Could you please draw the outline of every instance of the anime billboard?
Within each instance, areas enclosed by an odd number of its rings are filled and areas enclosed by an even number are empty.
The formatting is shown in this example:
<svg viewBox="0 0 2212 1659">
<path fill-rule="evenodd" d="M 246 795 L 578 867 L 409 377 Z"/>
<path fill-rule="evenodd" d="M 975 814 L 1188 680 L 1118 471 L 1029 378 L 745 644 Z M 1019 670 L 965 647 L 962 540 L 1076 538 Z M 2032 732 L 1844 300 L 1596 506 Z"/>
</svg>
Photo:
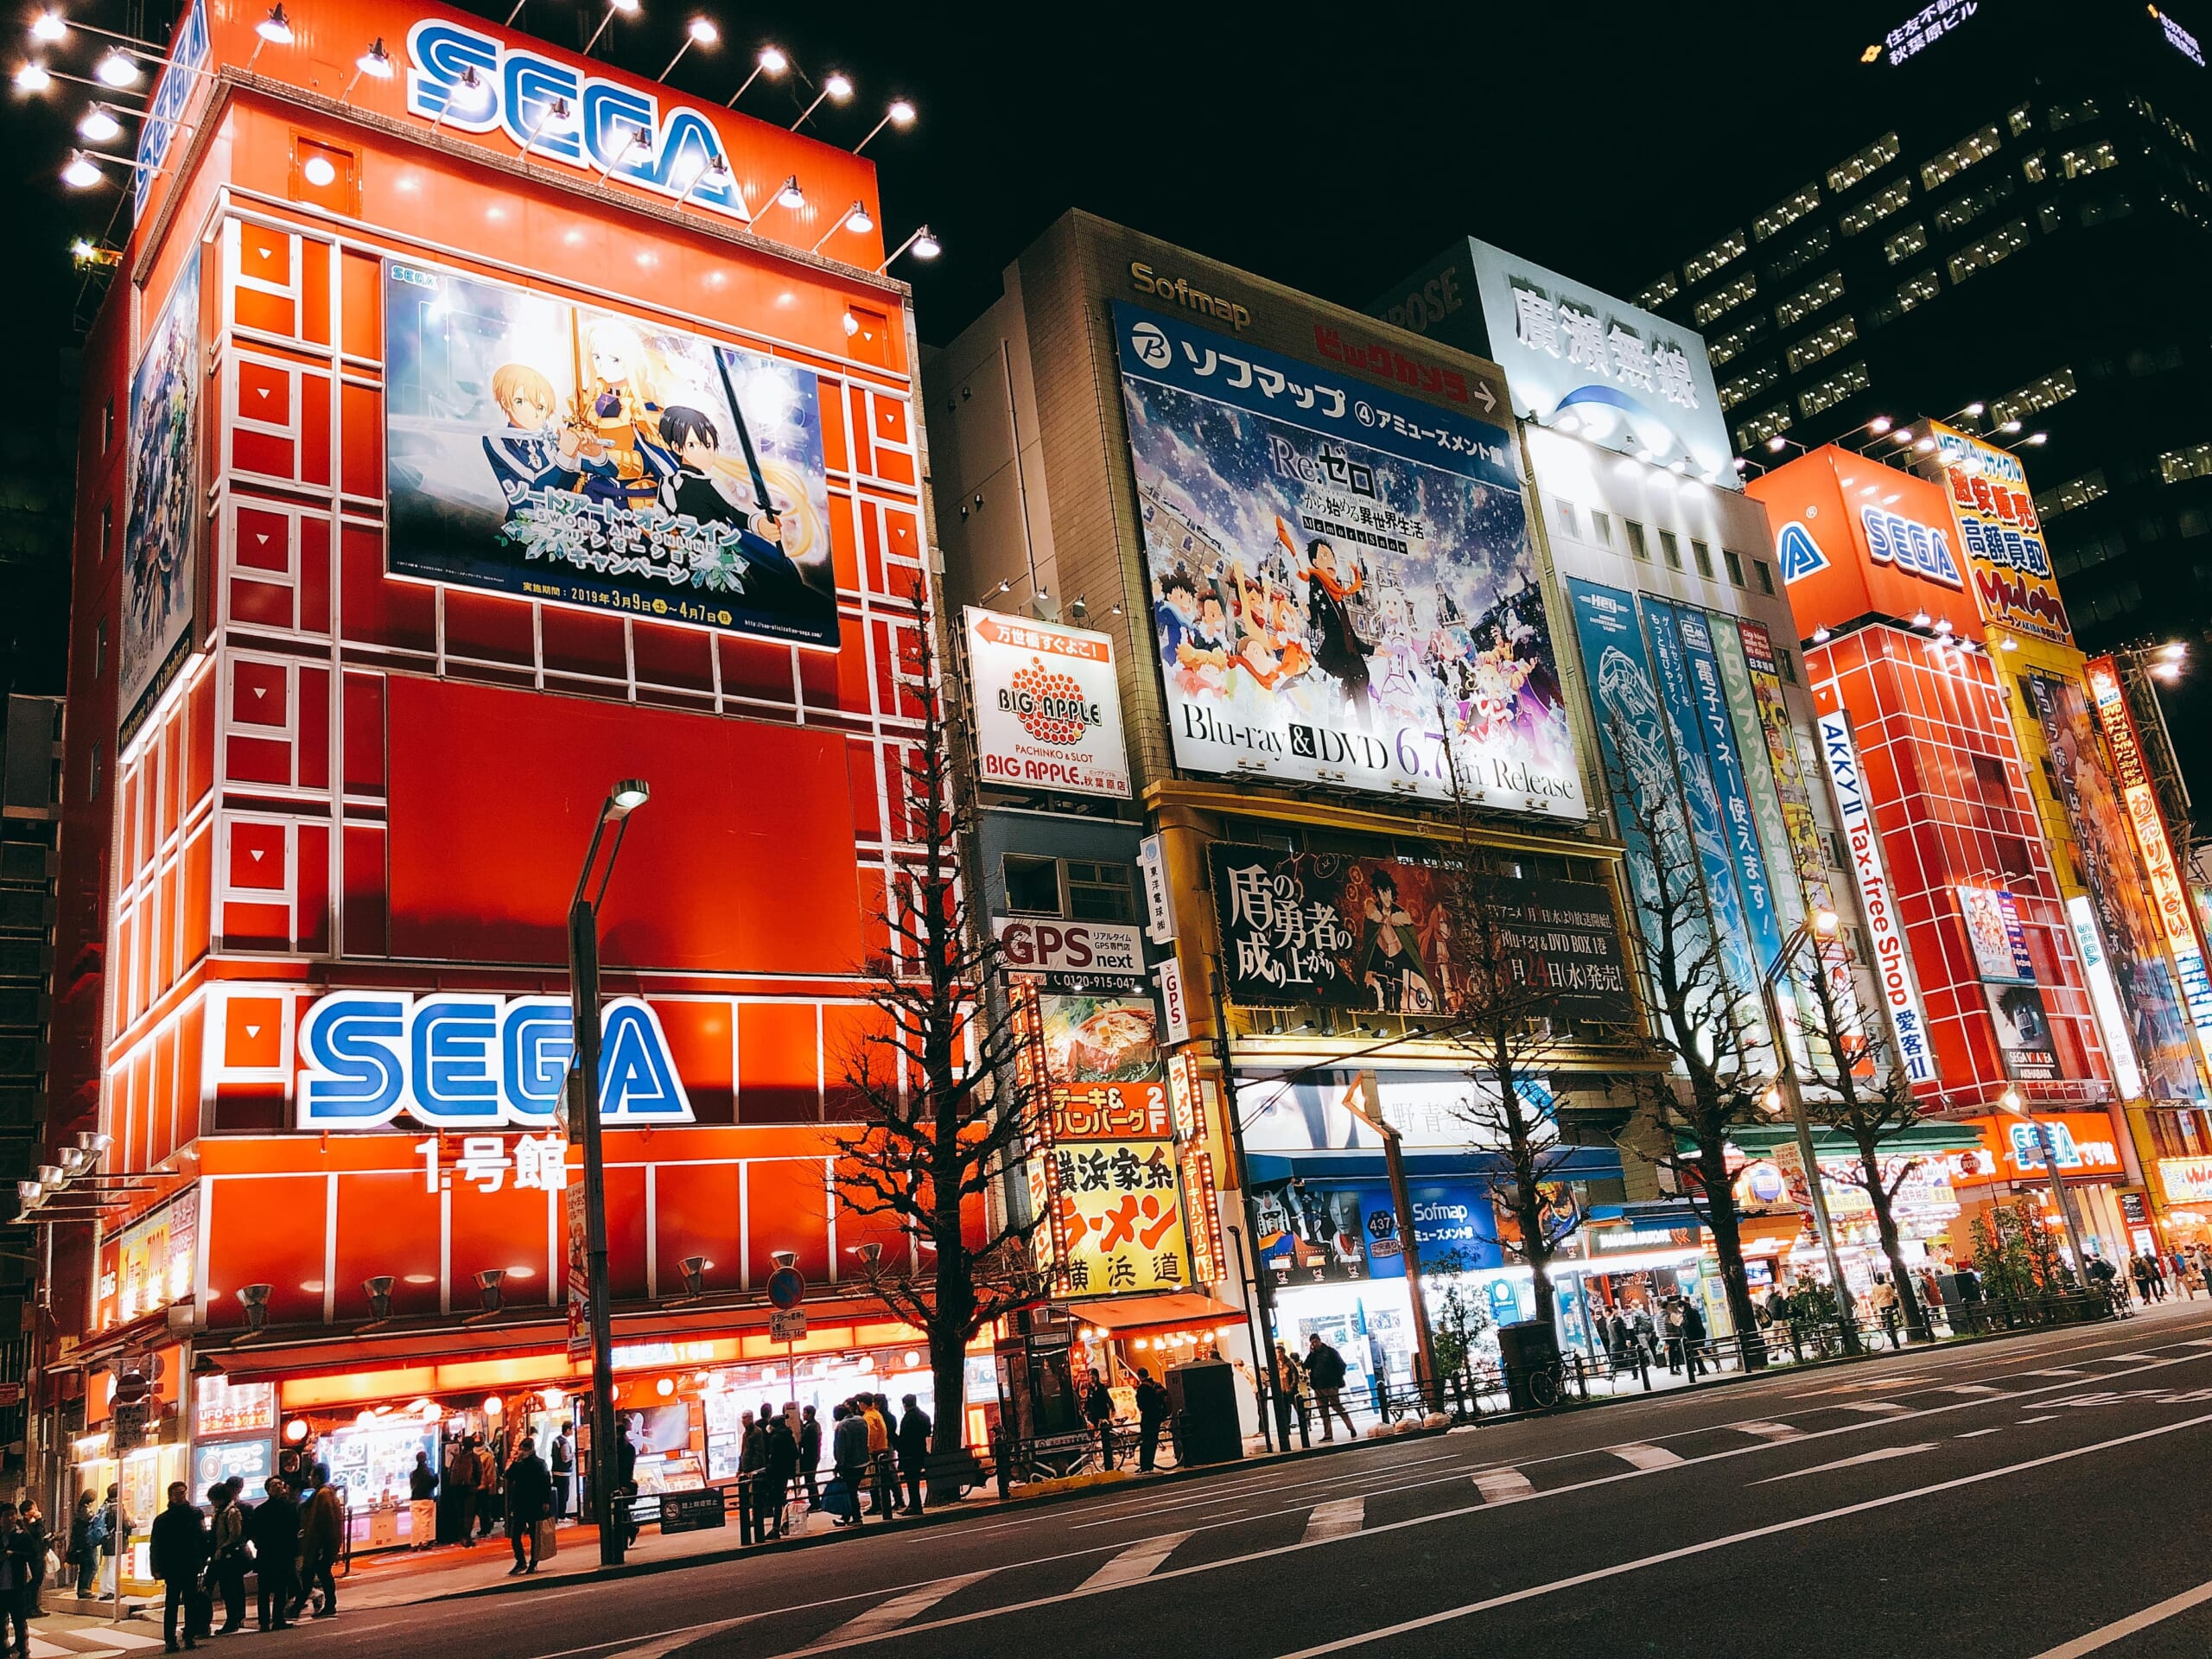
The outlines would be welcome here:
<svg viewBox="0 0 2212 1659">
<path fill-rule="evenodd" d="M 127 742 L 189 654 L 194 642 L 200 515 L 197 442 L 199 416 L 199 256 L 196 250 L 185 260 L 161 314 L 149 330 L 130 385 L 127 426 L 127 499 L 118 655 L 118 699 L 121 738 Z"/>
<path fill-rule="evenodd" d="M 386 418 L 391 574 L 811 645 L 835 647 L 838 639 L 817 380 L 804 368 L 672 328 L 438 270 L 391 263 L 385 274 L 389 391 Z"/>
<path fill-rule="evenodd" d="M 1193 772 L 1249 774 L 1449 800 L 1457 784 L 1470 800 L 1492 808 L 1581 819 L 1586 810 L 1507 433 L 1360 382 L 1332 385 L 1330 372 L 1119 302 L 1114 317 L 1159 650 L 1179 766 Z"/>
</svg>

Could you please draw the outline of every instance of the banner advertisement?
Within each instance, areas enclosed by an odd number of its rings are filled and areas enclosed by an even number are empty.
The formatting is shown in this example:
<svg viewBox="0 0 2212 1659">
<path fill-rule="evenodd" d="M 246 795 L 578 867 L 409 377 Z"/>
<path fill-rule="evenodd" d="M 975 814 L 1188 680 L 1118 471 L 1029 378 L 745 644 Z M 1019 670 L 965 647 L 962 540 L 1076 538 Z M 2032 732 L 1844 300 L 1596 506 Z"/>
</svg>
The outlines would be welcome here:
<svg viewBox="0 0 2212 1659">
<path fill-rule="evenodd" d="M 1951 506 L 1984 617 L 2001 628 L 2063 645 L 2072 645 L 2071 632 L 2033 501 L 2018 458 L 2012 453 L 1933 421 L 1929 424 L 1950 496 Z"/>
<path fill-rule="evenodd" d="M 1403 1254 L 1397 1218 L 1386 1179 L 1380 1177 L 1296 1178 L 1254 1185 L 1260 1255 L 1277 1287 L 1403 1278 Z M 1485 1185 L 1479 1180 L 1410 1181 L 1408 1195 L 1415 1214 L 1414 1237 L 1426 1271 L 1465 1271 L 1503 1266 L 1495 1206 Z"/>
<path fill-rule="evenodd" d="M 1210 849 L 1227 996 L 1240 1007 L 1315 1005 L 1408 1014 L 1448 1014 L 1458 1011 L 1465 995 L 1452 956 L 1451 872 L 1433 866 L 1331 854 L 1293 855 L 1269 849 L 1217 843 Z M 1501 880 L 1486 884 L 1479 901 L 1491 908 L 1527 982 L 1558 1015 L 1626 1024 L 1636 1015 L 1610 897 L 1600 885 L 1551 879 Z"/>
<path fill-rule="evenodd" d="M 1840 710 L 1817 715 L 1817 737 L 1860 900 L 1870 967 L 1890 1020 L 1899 1063 L 1916 1089 L 1937 1084 L 1938 1073 L 1927 1027 L 1905 946 L 1902 921 L 1896 911 L 1847 716 Z"/>
<path fill-rule="evenodd" d="M 2196 934 L 2187 887 L 2177 869 L 2153 785 L 2149 779 L 2114 662 L 2101 657 L 2085 664 L 2089 696 L 2112 756 L 2121 800 L 2148 884 L 2152 910 L 2177 974 L 2185 1006 L 2202 1052 L 2212 1059 L 2212 982 Z"/>
<path fill-rule="evenodd" d="M 1111 639 L 1104 633 L 1011 617 L 969 606 L 964 610 L 978 773 L 982 783 L 1126 798 L 1131 791 Z"/>
<path fill-rule="evenodd" d="M 1068 1145 L 1041 1154 L 1052 1160 L 1055 1192 L 1050 1197 L 1059 1281 L 1068 1295 L 1116 1294 L 1183 1288 L 1189 1282 L 1188 1252 L 1172 1142 L 1159 1141 Z"/>
<path fill-rule="evenodd" d="M 2009 891 L 1961 884 L 1955 888 L 1980 979 L 1998 983 L 2034 983 L 2036 976 L 2014 899 Z"/>
<path fill-rule="evenodd" d="M 1675 615 L 1727 845 L 1762 971 L 1778 957 L 1782 942 L 1775 896 L 1759 842 L 1757 818 L 1750 800 L 1746 767 L 1734 734 L 1708 621 L 1703 613 L 1675 606 Z"/>
<path fill-rule="evenodd" d="M 1050 918 L 993 916 L 993 935 L 999 944 L 1001 966 L 1011 971 L 1040 974 L 1071 989 L 1100 979 L 1137 982 L 1144 977 L 1143 948 L 1138 930 L 1132 926 L 1099 922 L 1065 921 Z"/>
<path fill-rule="evenodd" d="M 1047 1077 L 1053 1084 L 1161 1082 L 1164 1078 L 1158 1039 L 1156 1007 L 1148 995 L 1061 995 L 1046 992 L 1037 998 Z"/>
<path fill-rule="evenodd" d="M 1726 700 L 1726 713 L 1741 766 L 1743 787 L 1770 885 L 1774 909 L 1783 925 L 1792 928 L 1804 918 L 1800 883 L 1791 879 L 1795 859 L 1781 805 L 1779 785 L 1773 771 L 1764 724 L 1736 620 L 1710 613 L 1702 619 Z"/>
<path fill-rule="evenodd" d="M 2053 1154 L 2062 1173 L 2069 1176 L 2126 1178 L 2126 1169 L 2110 1116 L 2104 1112 L 2037 1112 L 2033 1121 L 2007 1115 L 1963 1120 L 1961 1124 L 1981 1134 L 1983 1147 L 1943 1154 L 1952 1185 L 1980 1185 L 1999 1180 L 2017 1181 L 2040 1173 L 2046 1167 L 2037 1125 L 2049 1135 Z"/>
<path fill-rule="evenodd" d="M 798 365 L 667 327 L 436 269 L 389 262 L 384 269 L 387 363 L 386 428 L 391 574 L 831 649 L 839 644 L 817 379 Z"/>
<path fill-rule="evenodd" d="M 1363 383 L 1332 384 L 1327 372 L 1117 301 L 1114 316 L 1156 633 L 1178 766 L 1194 772 L 1251 774 L 1450 800 L 1455 791 L 1491 808 L 1580 819 L 1587 815 L 1508 433 Z"/>
<path fill-rule="evenodd" d="M 2135 1100 L 2144 1096 L 2144 1078 L 2127 1020 L 2096 923 L 2091 899 L 2085 894 L 2071 894 L 2065 899 L 2066 913 L 2082 961 L 2099 1029 L 2123 1100 Z"/>
<path fill-rule="evenodd" d="M 2016 1080 L 2049 1080 L 2058 1077 L 2058 1065 L 2041 989 L 2034 984 L 1986 984 L 1983 987 L 2006 1076 Z"/>
<path fill-rule="evenodd" d="M 2212 1158 L 2165 1158 L 2158 1160 L 2158 1170 L 2169 1203 L 2212 1203 Z"/>
<path fill-rule="evenodd" d="M 126 514 L 121 579 L 121 620 L 117 657 L 120 740 L 126 744 L 188 658 L 195 645 L 201 499 L 198 473 L 200 404 L 200 256 L 196 248 L 185 260 L 163 308 L 149 330 L 131 381 L 126 424 Z"/>
<path fill-rule="evenodd" d="M 2131 838 L 2126 811 L 2104 761 L 2093 712 L 2079 683 L 2031 672 L 2025 683 L 2044 731 L 2059 798 L 2075 833 L 2075 858 L 2104 945 L 2096 954 L 2104 959 L 2142 1076 L 2142 1090 L 2153 1099 L 2203 1104 L 2208 1099 L 2191 1029 Z"/>
</svg>

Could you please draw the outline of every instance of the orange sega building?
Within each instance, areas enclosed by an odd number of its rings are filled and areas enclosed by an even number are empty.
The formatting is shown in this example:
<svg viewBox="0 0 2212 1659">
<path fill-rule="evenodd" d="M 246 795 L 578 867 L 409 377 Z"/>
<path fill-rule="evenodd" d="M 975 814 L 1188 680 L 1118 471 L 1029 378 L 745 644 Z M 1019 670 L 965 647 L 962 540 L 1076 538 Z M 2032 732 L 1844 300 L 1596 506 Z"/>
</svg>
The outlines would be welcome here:
<svg viewBox="0 0 2212 1659">
<path fill-rule="evenodd" d="M 303 6 L 280 42 L 242 0 L 205 0 L 181 21 L 141 146 L 134 230 L 86 353 L 52 1129 L 107 1134 L 114 1205 L 95 1225 L 65 1228 L 35 1421 L 56 1494 L 117 1478 L 142 1529 L 161 1483 L 255 1470 L 308 1433 L 357 1500 L 378 1501 L 439 1429 L 566 1419 L 584 1368 L 568 1357 L 564 1180 L 531 1119 L 313 1121 L 303 1092 L 302 1023 L 336 993 L 503 1006 L 566 997 L 564 910 L 602 800 L 617 778 L 648 780 L 601 915 L 607 993 L 639 1000 L 684 1109 L 609 1118 L 607 1157 L 616 1361 L 624 1403 L 661 1414 L 644 1467 L 672 1486 L 724 1473 L 721 1400 L 836 1398 L 918 1370 L 917 1339 L 853 1285 L 864 1227 L 836 1202 L 841 1066 L 871 1016 L 860 965 L 879 931 L 913 709 L 895 670 L 930 564 L 907 289 L 888 276 L 870 162 L 440 7 L 358 0 Z M 768 1338 L 764 1279 L 786 1251 L 814 1287 L 796 1356 Z M 118 1372 L 153 1376 L 149 1421 L 112 1408 Z"/>
</svg>

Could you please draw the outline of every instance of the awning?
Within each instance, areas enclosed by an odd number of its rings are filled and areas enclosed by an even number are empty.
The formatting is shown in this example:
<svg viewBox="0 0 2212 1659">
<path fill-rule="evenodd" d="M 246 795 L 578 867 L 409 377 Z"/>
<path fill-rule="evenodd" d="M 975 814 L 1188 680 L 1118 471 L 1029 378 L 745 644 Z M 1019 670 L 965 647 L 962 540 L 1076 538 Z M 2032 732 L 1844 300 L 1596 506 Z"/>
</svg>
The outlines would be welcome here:
<svg viewBox="0 0 2212 1659">
<path fill-rule="evenodd" d="M 1384 1154 L 1380 1149 L 1277 1151 L 1249 1154 L 1246 1160 L 1251 1180 L 1256 1184 L 1293 1179 L 1332 1179 L 1382 1182 L 1389 1179 Z M 1510 1178 L 1503 1154 L 1468 1150 L 1408 1151 L 1402 1160 L 1407 1177 L 1419 1179 Z M 1574 1146 L 1547 1154 L 1546 1179 L 1560 1180 L 1620 1179 L 1623 1170 L 1618 1150 L 1611 1147 Z"/>
<path fill-rule="evenodd" d="M 1924 1155 L 1939 1152 L 1976 1149 L 1984 1144 L 1977 1128 L 1962 1123 L 1922 1122 L 1882 1137 L 1878 1143 L 1878 1155 L 1884 1158 Z M 1756 1158 L 1768 1155 L 1775 1147 L 1796 1145 L 1796 1130 L 1788 1123 L 1742 1126 L 1731 1131 L 1727 1138 L 1747 1155 Z M 1812 1139 L 1816 1156 L 1825 1160 L 1859 1157 L 1857 1141 L 1840 1128 L 1822 1127 L 1813 1129 Z"/>
<path fill-rule="evenodd" d="M 1073 1303 L 1069 1309 L 1077 1322 L 1104 1328 L 1118 1338 L 1141 1332 L 1200 1324 L 1244 1323 L 1246 1315 L 1241 1309 L 1208 1296 L 1191 1292 L 1122 1298 L 1113 1298 Z"/>
</svg>

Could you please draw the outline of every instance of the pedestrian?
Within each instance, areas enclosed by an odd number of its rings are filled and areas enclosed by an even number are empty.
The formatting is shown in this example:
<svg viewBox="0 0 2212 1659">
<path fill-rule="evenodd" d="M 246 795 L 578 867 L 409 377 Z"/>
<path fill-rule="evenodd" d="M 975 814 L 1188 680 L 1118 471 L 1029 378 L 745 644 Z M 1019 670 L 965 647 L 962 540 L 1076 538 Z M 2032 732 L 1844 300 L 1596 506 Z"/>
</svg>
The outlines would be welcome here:
<svg viewBox="0 0 2212 1659">
<path fill-rule="evenodd" d="M 134 1527 L 120 1502 L 118 1484 L 110 1484 L 101 1511 L 102 1533 L 99 1547 L 102 1557 L 101 1573 L 105 1580 L 104 1590 L 119 1598 L 118 1559 Z"/>
<path fill-rule="evenodd" d="M 1139 1416 L 1139 1472 L 1150 1472 L 1154 1470 L 1161 1427 L 1168 1416 L 1171 1403 L 1167 1390 L 1145 1370 L 1139 1368 L 1135 1398 Z"/>
<path fill-rule="evenodd" d="M 551 1445 L 549 1469 L 552 1484 L 553 1518 L 557 1522 L 567 1519 L 572 1498 L 575 1465 L 574 1424 L 564 1421 L 559 1427 Z"/>
<path fill-rule="evenodd" d="M 22 1588 L 28 1568 L 22 1556 L 22 1537 L 19 1515 L 14 1503 L 0 1502 L 0 1647 L 8 1647 L 11 1638 L 13 1659 L 29 1659 L 29 1627 L 27 1610 L 29 1602 Z"/>
<path fill-rule="evenodd" d="M 537 1534 L 539 1522 L 551 1515 L 554 1498 L 552 1477 L 543 1459 L 537 1454 L 534 1435 L 524 1434 L 518 1446 L 517 1455 L 505 1471 L 503 1484 L 505 1529 L 516 1561 L 509 1576 L 536 1572 L 538 1563 Z"/>
<path fill-rule="evenodd" d="M 1275 1408 L 1279 1441 L 1284 1452 L 1289 1449 L 1291 1419 L 1295 1414 L 1301 1447 L 1310 1448 L 1310 1413 L 1305 1393 L 1305 1379 L 1301 1366 L 1280 1339 L 1274 1344 Z"/>
<path fill-rule="evenodd" d="M 43 1586 L 46 1580 L 51 1539 L 43 1517 L 43 1510 L 35 1497 L 25 1497 L 19 1510 L 19 1529 L 29 1570 L 29 1581 L 22 1589 L 28 1618 L 46 1616 L 41 1602 Z"/>
<path fill-rule="evenodd" d="M 1707 1373 L 1703 1346 L 1707 1339 L 1707 1328 L 1701 1312 L 1694 1303 L 1684 1300 L 1680 1306 L 1681 1337 L 1689 1380 L 1696 1380 Z"/>
<path fill-rule="evenodd" d="M 243 1626 L 245 1611 L 245 1578 L 248 1564 L 245 1529 L 245 1512 L 236 1500 L 237 1491 L 231 1481 L 223 1481 L 209 1488 L 209 1560 L 204 1580 L 211 1620 L 213 1598 L 219 1591 L 225 1608 L 225 1621 L 218 1633 L 232 1634 Z"/>
<path fill-rule="evenodd" d="M 166 1651 L 179 1652 L 181 1620 L 183 1649 L 197 1647 L 194 1631 L 200 1576 L 207 1559 L 208 1545 L 205 1516 L 191 1503 L 186 1483 L 176 1481 L 167 1488 L 168 1506 L 152 1524 L 149 1535 L 149 1564 L 153 1576 L 164 1585 L 163 1630 Z"/>
<path fill-rule="evenodd" d="M 1665 1336 L 1665 1348 L 1669 1374 L 1680 1374 L 1682 1369 L 1684 1339 L 1682 1330 L 1681 1306 L 1679 1300 L 1670 1300 L 1665 1306 L 1662 1316 Z"/>
<path fill-rule="evenodd" d="M 2139 1252 L 2132 1258 L 2130 1271 L 2142 1300 L 2146 1306 L 2152 1299 L 2152 1278 L 2149 1264 Z"/>
<path fill-rule="evenodd" d="M 281 1477 L 271 1476 L 265 1483 L 265 1497 L 248 1517 L 246 1531 L 255 1554 L 258 1629 L 264 1631 L 289 1625 L 296 1557 L 300 1545 L 301 1512 Z"/>
<path fill-rule="evenodd" d="M 842 1486 L 842 1492 L 832 1491 L 846 1512 L 833 1515 L 835 1525 L 857 1527 L 862 1524 L 861 1484 L 870 1461 L 868 1426 L 855 1407 L 848 1402 L 834 1408 L 831 1447 L 834 1486 Z"/>
<path fill-rule="evenodd" d="M 436 1532 L 437 1494 L 442 1481 L 438 1471 L 431 1465 L 428 1451 L 416 1451 L 415 1465 L 409 1472 L 410 1509 L 410 1550 L 417 1552 L 432 1545 Z"/>
<path fill-rule="evenodd" d="M 94 1592 L 99 1551 L 99 1515 L 92 1490 L 86 1489 L 79 1492 L 73 1509 L 68 1535 L 66 1564 L 75 1568 L 77 1597 L 80 1599 L 91 1598 Z"/>
<path fill-rule="evenodd" d="M 327 1467 L 317 1463 L 303 1471 L 313 1490 L 300 1511 L 302 1578 L 296 1591 L 292 1617 L 298 1618 L 311 1599 L 321 1599 L 311 1617 L 328 1618 L 336 1616 L 334 1566 L 341 1551 L 346 1520 L 340 1489 L 329 1480 Z"/>
<path fill-rule="evenodd" d="M 477 1537 L 488 1538 L 504 1517 L 503 1482 L 504 1467 L 497 1444 L 483 1444 L 480 1442 L 480 1473 L 477 1498 Z"/>
<path fill-rule="evenodd" d="M 1316 1332 L 1310 1335 L 1308 1350 L 1304 1358 L 1305 1372 L 1314 1394 L 1325 1443 L 1334 1440 L 1331 1413 L 1344 1422 L 1349 1437 L 1357 1438 L 1357 1433 L 1341 1399 L 1346 1376 L 1346 1364 L 1340 1352 Z"/>
<path fill-rule="evenodd" d="M 634 1515 L 634 1501 L 637 1492 L 635 1472 L 638 1447 L 631 1434 L 632 1417 L 627 1412 L 618 1414 L 615 1453 L 615 1483 L 611 1495 L 619 1501 L 615 1510 L 626 1530 L 626 1548 L 635 1544 L 641 1531 Z"/>
<path fill-rule="evenodd" d="M 2159 1253 L 2146 1251 L 2144 1255 L 2150 1272 L 2156 1300 L 2162 1302 L 2167 1299 L 2169 1294 L 2164 1258 Z"/>
<path fill-rule="evenodd" d="M 823 1454 L 823 1433 L 816 1406 L 810 1404 L 804 1408 L 798 1433 L 798 1467 L 804 1482 L 810 1511 L 818 1511 L 822 1506 L 817 1475 Z"/>
<path fill-rule="evenodd" d="M 864 1421 L 868 1428 L 872 1475 L 873 1499 L 872 1512 L 887 1518 L 897 1511 L 896 1471 L 887 1395 L 865 1395 L 861 1396 Z"/>
<path fill-rule="evenodd" d="M 1098 1438 L 1101 1464 L 1103 1470 L 1111 1471 L 1115 1468 L 1113 1432 L 1114 1405 L 1110 1393 L 1101 1378 L 1099 1371 L 1094 1367 L 1089 1369 L 1080 1400 L 1081 1412 Z"/>
<path fill-rule="evenodd" d="M 768 1429 L 766 1465 L 762 1478 L 765 1495 L 763 1512 L 773 1537 L 784 1536 L 785 1508 L 798 1473 L 799 1457 L 798 1443 L 791 1427 L 796 1410 L 789 1408 L 772 1418 Z"/>
<path fill-rule="evenodd" d="M 1897 1288 L 1885 1274 L 1877 1273 L 1868 1293 L 1868 1304 L 1895 1349 L 1897 1345 L 1898 1325 L 1901 1313 L 1901 1299 Z"/>
<path fill-rule="evenodd" d="M 484 1463 L 474 1436 L 463 1435 L 456 1442 L 443 1484 L 449 1513 L 460 1542 L 465 1547 L 474 1548 L 479 1486 L 482 1477 Z"/>
<path fill-rule="evenodd" d="M 765 1466 L 766 1456 L 766 1431 L 750 1409 L 741 1413 L 738 1479 L 741 1546 L 754 1543 L 756 1508 L 753 1491 L 756 1477 Z"/>
<path fill-rule="evenodd" d="M 923 1488 L 933 1424 L 930 1417 L 919 1408 L 916 1395 L 911 1393 L 902 1396 L 903 1411 L 899 1422 L 895 1442 L 898 1471 L 905 1488 L 905 1511 L 911 1515 L 920 1515 L 924 1508 Z"/>
</svg>

